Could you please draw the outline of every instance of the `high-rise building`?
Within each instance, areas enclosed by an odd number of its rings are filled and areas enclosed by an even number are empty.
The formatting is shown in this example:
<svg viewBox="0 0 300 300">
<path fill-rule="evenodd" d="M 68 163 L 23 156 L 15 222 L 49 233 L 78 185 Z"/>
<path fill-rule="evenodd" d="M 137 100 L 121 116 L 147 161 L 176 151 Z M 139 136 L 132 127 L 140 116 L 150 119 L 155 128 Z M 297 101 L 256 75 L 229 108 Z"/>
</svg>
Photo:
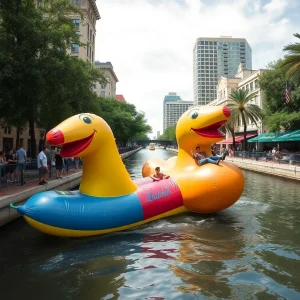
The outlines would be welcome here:
<svg viewBox="0 0 300 300">
<path fill-rule="evenodd" d="M 85 18 L 81 20 L 80 15 L 71 15 L 70 17 L 73 21 L 77 29 L 77 33 L 80 37 L 80 42 L 86 45 L 81 47 L 79 44 L 75 43 L 72 44 L 71 55 L 75 57 L 81 58 L 92 63 L 94 62 L 95 48 L 96 25 L 96 21 L 101 18 L 95 0 L 70 0 L 72 4 L 80 8 Z"/>
<path fill-rule="evenodd" d="M 176 124 L 178 120 L 184 112 L 188 110 L 188 108 L 194 105 L 194 101 L 182 101 L 180 96 L 179 96 L 175 93 L 169 93 L 169 94 L 165 96 L 163 103 L 163 129 L 164 131 L 169 127 Z"/>
<path fill-rule="evenodd" d="M 226 77 L 234 77 L 237 72 L 240 62 L 244 68 L 245 67 L 250 70 L 252 69 L 252 50 L 246 39 L 242 38 L 223 37 L 217 38 L 209 38 L 201 37 L 196 40 L 193 51 L 193 77 L 194 99 L 194 103 L 197 105 L 205 105 L 216 98 L 216 87 L 221 76 Z"/>
</svg>

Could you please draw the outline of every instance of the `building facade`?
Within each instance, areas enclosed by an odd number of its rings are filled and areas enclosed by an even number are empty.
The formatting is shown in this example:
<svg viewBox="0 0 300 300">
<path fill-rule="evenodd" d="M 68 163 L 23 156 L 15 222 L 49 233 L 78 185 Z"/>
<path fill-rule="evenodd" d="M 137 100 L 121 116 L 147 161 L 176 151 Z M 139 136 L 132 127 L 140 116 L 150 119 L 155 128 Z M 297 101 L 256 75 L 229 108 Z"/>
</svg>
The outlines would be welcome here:
<svg viewBox="0 0 300 300">
<path fill-rule="evenodd" d="M 116 84 L 118 81 L 118 79 L 114 71 L 113 66 L 111 63 L 112 62 L 108 62 L 102 63 L 96 60 L 95 65 L 95 66 L 99 68 L 103 73 L 107 81 L 107 83 L 105 84 L 101 84 L 97 82 L 94 87 L 94 91 L 101 97 L 115 98 L 116 96 Z"/>
<path fill-rule="evenodd" d="M 248 90 L 250 94 L 255 92 L 256 96 L 248 104 L 254 104 L 258 106 L 263 110 L 264 102 L 264 93 L 260 88 L 258 82 L 259 77 L 264 71 L 263 69 L 255 70 L 250 70 L 240 64 L 237 71 L 235 77 L 221 77 L 218 83 L 217 88 L 217 98 L 208 104 L 210 106 L 222 105 L 221 106 L 225 105 L 231 102 L 229 98 L 232 91 L 238 89 Z M 261 121 L 256 124 L 248 120 L 247 129 L 247 134 L 249 137 L 254 135 L 263 133 L 266 129 Z M 244 128 L 242 124 L 242 120 L 238 120 L 240 121 L 235 129 L 236 136 L 243 136 Z"/>
<path fill-rule="evenodd" d="M 95 48 L 96 25 L 96 21 L 101 18 L 95 0 L 70 0 L 72 4 L 80 8 L 84 16 L 83 21 L 80 17 L 80 15 L 71 15 L 70 17 L 73 21 L 77 29 L 77 33 L 80 37 L 80 42 L 86 45 L 81 47 L 78 43 L 73 43 L 71 49 L 71 55 L 74 57 L 80 58 L 92 63 L 94 62 Z"/>
<path fill-rule="evenodd" d="M 182 98 L 175 93 L 169 93 L 169 94 L 165 96 L 163 103 L 163 130 L 165 131 L 167 128 L 176 124 L 178 120 L 184 112 L 188 110 L 189 108 L 190 107 L 194 105 L 194 101 L 184 101 L 180 99 Z"/>
<path fill-rule="evenodd" d="M 209 38 L 201 37 L 196 40 L 193 51 L 193 81 L 194 99 L 195 105 L 205 105 L 216 98 L 216 87 L 221 76 L 226 77 L 234 77 L 238 69 L 240 63 L 245 67 L 250 70 L 252 69 L 252 50 L 246 39 L 242 38 L 223 37 L 217 38 Z"/>
<path fill-rule="evenodd" d="M 3 152 L 8 153 L 8 151 L 12 149 L 16 149 L 18 143 L 17 142 L 17 128 L 4 123 L 5 122 L 0 122 L 0 151 L 5 151 Z M 28 151 L 30 157 L 31 149 L 29 129 L 29 127 L 28 126 L 24 126 L 20 128 L 19 129 L 19 144 L 22 145 L 25 150 Z M 37 147 L 37 149 L 41 148 L 45 143 L 45 139 L 46 131 L 35 126 L 35 136 Z"/>
</svg>

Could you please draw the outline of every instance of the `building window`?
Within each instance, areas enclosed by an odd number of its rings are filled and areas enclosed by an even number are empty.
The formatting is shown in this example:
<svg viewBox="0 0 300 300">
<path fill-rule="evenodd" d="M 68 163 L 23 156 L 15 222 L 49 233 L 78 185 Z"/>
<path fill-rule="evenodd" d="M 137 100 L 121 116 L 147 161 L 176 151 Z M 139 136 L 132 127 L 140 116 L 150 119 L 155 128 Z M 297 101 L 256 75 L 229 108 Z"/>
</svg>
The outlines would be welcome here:
<svg viewBox="0 0 300 300">
<path fill-rule="evenodd" d="M 7 126 L 4 128 L 4 133 L 7 134 L 11 134 L 11 127 Z"/>
<path fill-rule="evenodd" d="M 73 19 L 73 22 L 77 28 L 78 27 L 80 26 L 80 19 Z"/>
<path fill-rule="evenodd" d="M 101 91 L 101 95 L 100 93 L 101 97 L 105 97 L 105 91 Z"/>
<path fill-rule="evenodd" d="M 73 5 L 80 7 L 81 7 L 82 0 L 71 0 Z"/>
<path fill-rule="evenodd" d="M 73 53 L 79 53 L 79 45 L 77 43 L 73 43 L 71 47 L 72 54 Z"/>
<path fill-rule="evenodd" d="M 255 89 L 259 88 L 258 87 L 258 80 L 256 80 L 254 81 Z"/>
<path fill-rule="evenodd" d="M 253 89 L 253 82 L 250 82 L 250 91 L 254 90 Z"/>
<path fill-rule="evenodd" d="M 104 89 L 106 88 L 107 84 L 105 83 L 103 84 L 101 84 L 101 88 Z"/>
</svg>

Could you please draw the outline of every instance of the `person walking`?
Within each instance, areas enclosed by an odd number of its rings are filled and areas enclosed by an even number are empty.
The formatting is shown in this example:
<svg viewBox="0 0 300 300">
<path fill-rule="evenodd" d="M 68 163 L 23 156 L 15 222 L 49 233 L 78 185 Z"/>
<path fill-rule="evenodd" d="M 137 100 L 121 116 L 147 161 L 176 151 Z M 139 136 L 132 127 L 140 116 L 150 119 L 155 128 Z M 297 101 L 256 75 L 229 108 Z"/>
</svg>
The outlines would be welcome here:
<svg viewBox="0 0 300 300">
<path fill-rule="evenodd" d="M 56 178 L 59 179 L 57 178 L 62 178 L 62 173 L 64 165 L 63 163 L 63 159 L 61 155 L 60 154 L 60 149 L 58 149 L 58 150 L 54 157 L 56 172 Z"/>
<path fill-rule="evenodd" d="M 22 145 L 18 145 L 16 153 L 16 161 L 17 159 L 16 168 L 16 174 L 18 179 L 21 183 L 21 185 L 25 183 L 24 178 L 24 174 L 25 166 L 27 159 L 27 155 L 26 151 L 22 148 Z"/>
<path fill-rule="evenodd" d="M 47 158 L 46 154 L 47 152 L 47 147 L 43 147 L 43 150 L 39 153 L 37 161 L 37 163 L 39 171 L 39 185 L 43 185 L 48 183 L 47 182 L 46 180 L 48 176 L 49 170 L 48 171 Z"/>
</svg>

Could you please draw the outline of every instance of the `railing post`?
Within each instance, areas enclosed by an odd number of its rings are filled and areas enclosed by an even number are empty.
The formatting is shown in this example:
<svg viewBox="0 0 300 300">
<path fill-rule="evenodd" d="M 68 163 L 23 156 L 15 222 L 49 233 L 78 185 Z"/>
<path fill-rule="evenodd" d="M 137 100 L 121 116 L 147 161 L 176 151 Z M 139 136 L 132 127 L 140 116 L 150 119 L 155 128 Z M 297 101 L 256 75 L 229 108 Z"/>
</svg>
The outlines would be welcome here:
<svg viewBox="0 0 300 300">
<path fill-rule="evenodd" d="M 23 184 L 24 186 L 24 172 L 23 168 L 20 172 L 21 176 L 20 181 L 22 186 Z"/>
</svg>

